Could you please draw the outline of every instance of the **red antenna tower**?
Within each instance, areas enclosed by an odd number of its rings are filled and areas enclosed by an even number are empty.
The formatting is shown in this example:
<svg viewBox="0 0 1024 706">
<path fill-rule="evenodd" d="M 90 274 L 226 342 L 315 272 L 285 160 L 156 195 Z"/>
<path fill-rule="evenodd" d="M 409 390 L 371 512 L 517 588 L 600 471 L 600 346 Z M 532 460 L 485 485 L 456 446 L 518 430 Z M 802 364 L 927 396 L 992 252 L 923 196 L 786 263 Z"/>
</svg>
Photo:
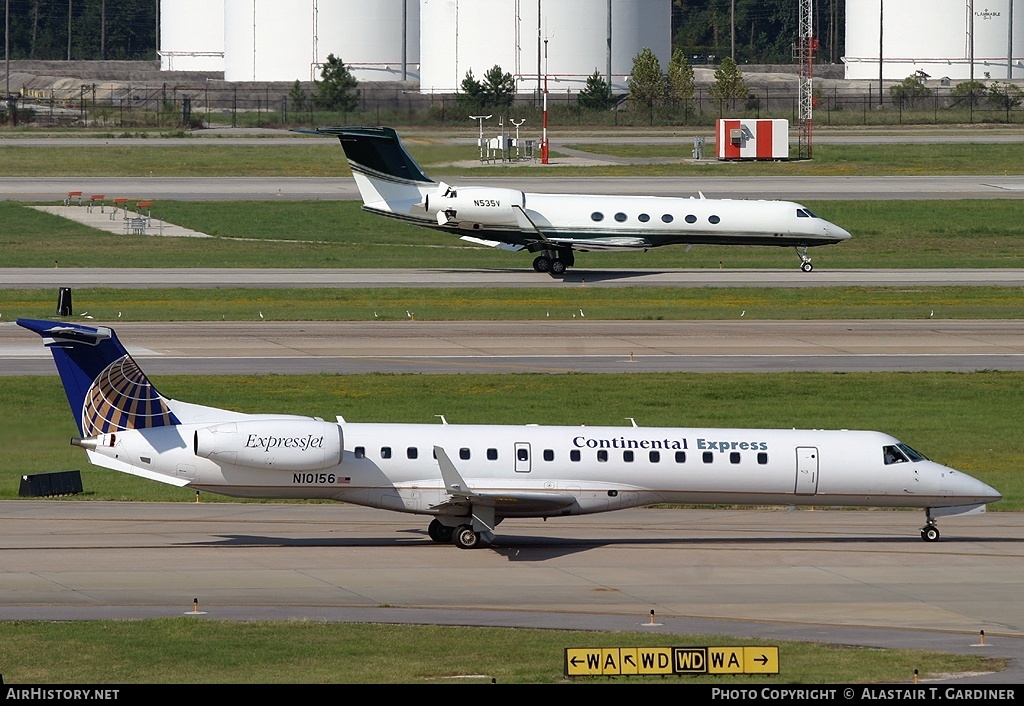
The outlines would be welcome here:
<svg viewBox="0 0 1024 706">
<path fill-rule="evenodd" d="M 813 36 L 813 11 L 812 0 L 799 0 L 799 20 L 797 53 L 799 74 L 798 99 L 798 156 L 802 159 L 812 159 L 813 109 L 813 56 L 818 47 L 818 41 Z"/>
</svg>

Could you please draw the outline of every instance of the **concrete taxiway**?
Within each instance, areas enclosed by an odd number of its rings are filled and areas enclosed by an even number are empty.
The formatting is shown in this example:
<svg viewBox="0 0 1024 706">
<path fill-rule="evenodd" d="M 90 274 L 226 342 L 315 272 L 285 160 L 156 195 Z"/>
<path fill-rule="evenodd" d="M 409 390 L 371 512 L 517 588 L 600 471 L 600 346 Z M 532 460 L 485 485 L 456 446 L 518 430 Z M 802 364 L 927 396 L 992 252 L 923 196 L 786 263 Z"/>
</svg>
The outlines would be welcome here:
<svg viewBox="0 0 1024 706">
<path fill-rule="evenodd" d="M 911 511 L 747 510 L 640 509 L 571 519 L 507 521 L 492 547 L 468 551 L 430 541 L 424 518 L 336 504 L 148 503 L 50 501 L 0 501 L 0 620 L 134 618 L 194 614 L 197 619 L 295 619 L 496 625 L 744 636 L 772 640 L 804 640 L 887 647 L 911 647 L 1014 659 L 1014 672 L 970 678 L 1013 684 L 1024 649 L 1024 597 L 1018 588 L 1024 571 L 1024 515 L 998 512 L 941 519 L 942 541 L 925 544 L 917 534 L 924 515 Z"/>
</svg>

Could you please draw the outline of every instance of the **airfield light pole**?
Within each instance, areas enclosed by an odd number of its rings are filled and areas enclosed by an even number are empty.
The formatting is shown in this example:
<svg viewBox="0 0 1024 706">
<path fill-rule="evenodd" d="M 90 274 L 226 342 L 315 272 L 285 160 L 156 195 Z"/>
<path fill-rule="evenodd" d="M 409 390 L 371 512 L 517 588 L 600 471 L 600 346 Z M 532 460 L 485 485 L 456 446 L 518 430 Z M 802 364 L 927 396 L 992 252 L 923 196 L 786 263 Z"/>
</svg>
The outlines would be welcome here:
<svg viewBox="0 0 1024 706">
<path fill-rule="evenodd" d="M 482 126 L 483 121 L 492 118 L 491 114 L 486 116 L 469 116 L 470 118 L 479 122 L 479 133 L 478 144 L 480 151 L 480 160 L 484 162 L 484 142 Z"/>
<path fill-rule="evenodd" d="M 541 140 L 541 160 L 542 164 L 549 164 L 549 146 L 547 133 L 548 121 L 547 101 L 548 91 L 547 82 L 548 66 L 547 62 L 548 56 L 547 50 L 548 40 L 544 38 L 544 78 L 543 101 L 542 142 Z"/>
</svg>

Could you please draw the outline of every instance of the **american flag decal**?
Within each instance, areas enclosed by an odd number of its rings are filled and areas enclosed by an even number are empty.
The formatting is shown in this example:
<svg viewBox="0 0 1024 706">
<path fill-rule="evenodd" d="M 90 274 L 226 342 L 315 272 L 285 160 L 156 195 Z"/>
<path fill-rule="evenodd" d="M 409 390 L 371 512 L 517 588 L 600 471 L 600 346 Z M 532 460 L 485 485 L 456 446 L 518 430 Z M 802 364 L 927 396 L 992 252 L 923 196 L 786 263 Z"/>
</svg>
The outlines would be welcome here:
<svg viewBox="0 0 1024 706">
<path fill-rule="evenodd" d="M 98 375 L 86 393 L 82 411 L 82 428 L 87 437 L 124 430 L 165 426 L 177 424 L 177 420 L 166 404 L 164 398 L 158 393 L 132 358 L 126 354 L 108 366 Z"/>
</svg>

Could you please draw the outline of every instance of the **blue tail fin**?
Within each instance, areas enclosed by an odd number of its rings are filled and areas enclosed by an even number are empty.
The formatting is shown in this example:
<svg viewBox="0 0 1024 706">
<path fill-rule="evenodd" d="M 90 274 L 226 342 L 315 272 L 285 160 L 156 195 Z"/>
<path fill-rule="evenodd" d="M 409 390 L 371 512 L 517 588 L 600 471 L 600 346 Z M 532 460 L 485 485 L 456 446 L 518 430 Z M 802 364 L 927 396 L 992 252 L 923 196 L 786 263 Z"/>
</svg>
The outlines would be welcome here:
<svg viewBox="0 0 1024 706">
<path fill-rule="evenodd" d="M 17 319 L 19 325 L 40 335 L 52 354 L 78 427 L 84 438 L 122 430 L 173 425 L 180 423 L 168 406 L 165 398 L 155 389 L 110 328 L 40 320 Z"/>
<path fill-rule="evenodd" d="M 424 174 L 420 167 L 404 148 L 396 131 L 388 127 L 327 127 L 308 130 L 295 130 L 304 133 L 338 136 L 351 169 L 355 172 L 378 178 L 387 178 L 401 182 L 420 182 L 430 184 L 434 182 Z"/>
</svg>

